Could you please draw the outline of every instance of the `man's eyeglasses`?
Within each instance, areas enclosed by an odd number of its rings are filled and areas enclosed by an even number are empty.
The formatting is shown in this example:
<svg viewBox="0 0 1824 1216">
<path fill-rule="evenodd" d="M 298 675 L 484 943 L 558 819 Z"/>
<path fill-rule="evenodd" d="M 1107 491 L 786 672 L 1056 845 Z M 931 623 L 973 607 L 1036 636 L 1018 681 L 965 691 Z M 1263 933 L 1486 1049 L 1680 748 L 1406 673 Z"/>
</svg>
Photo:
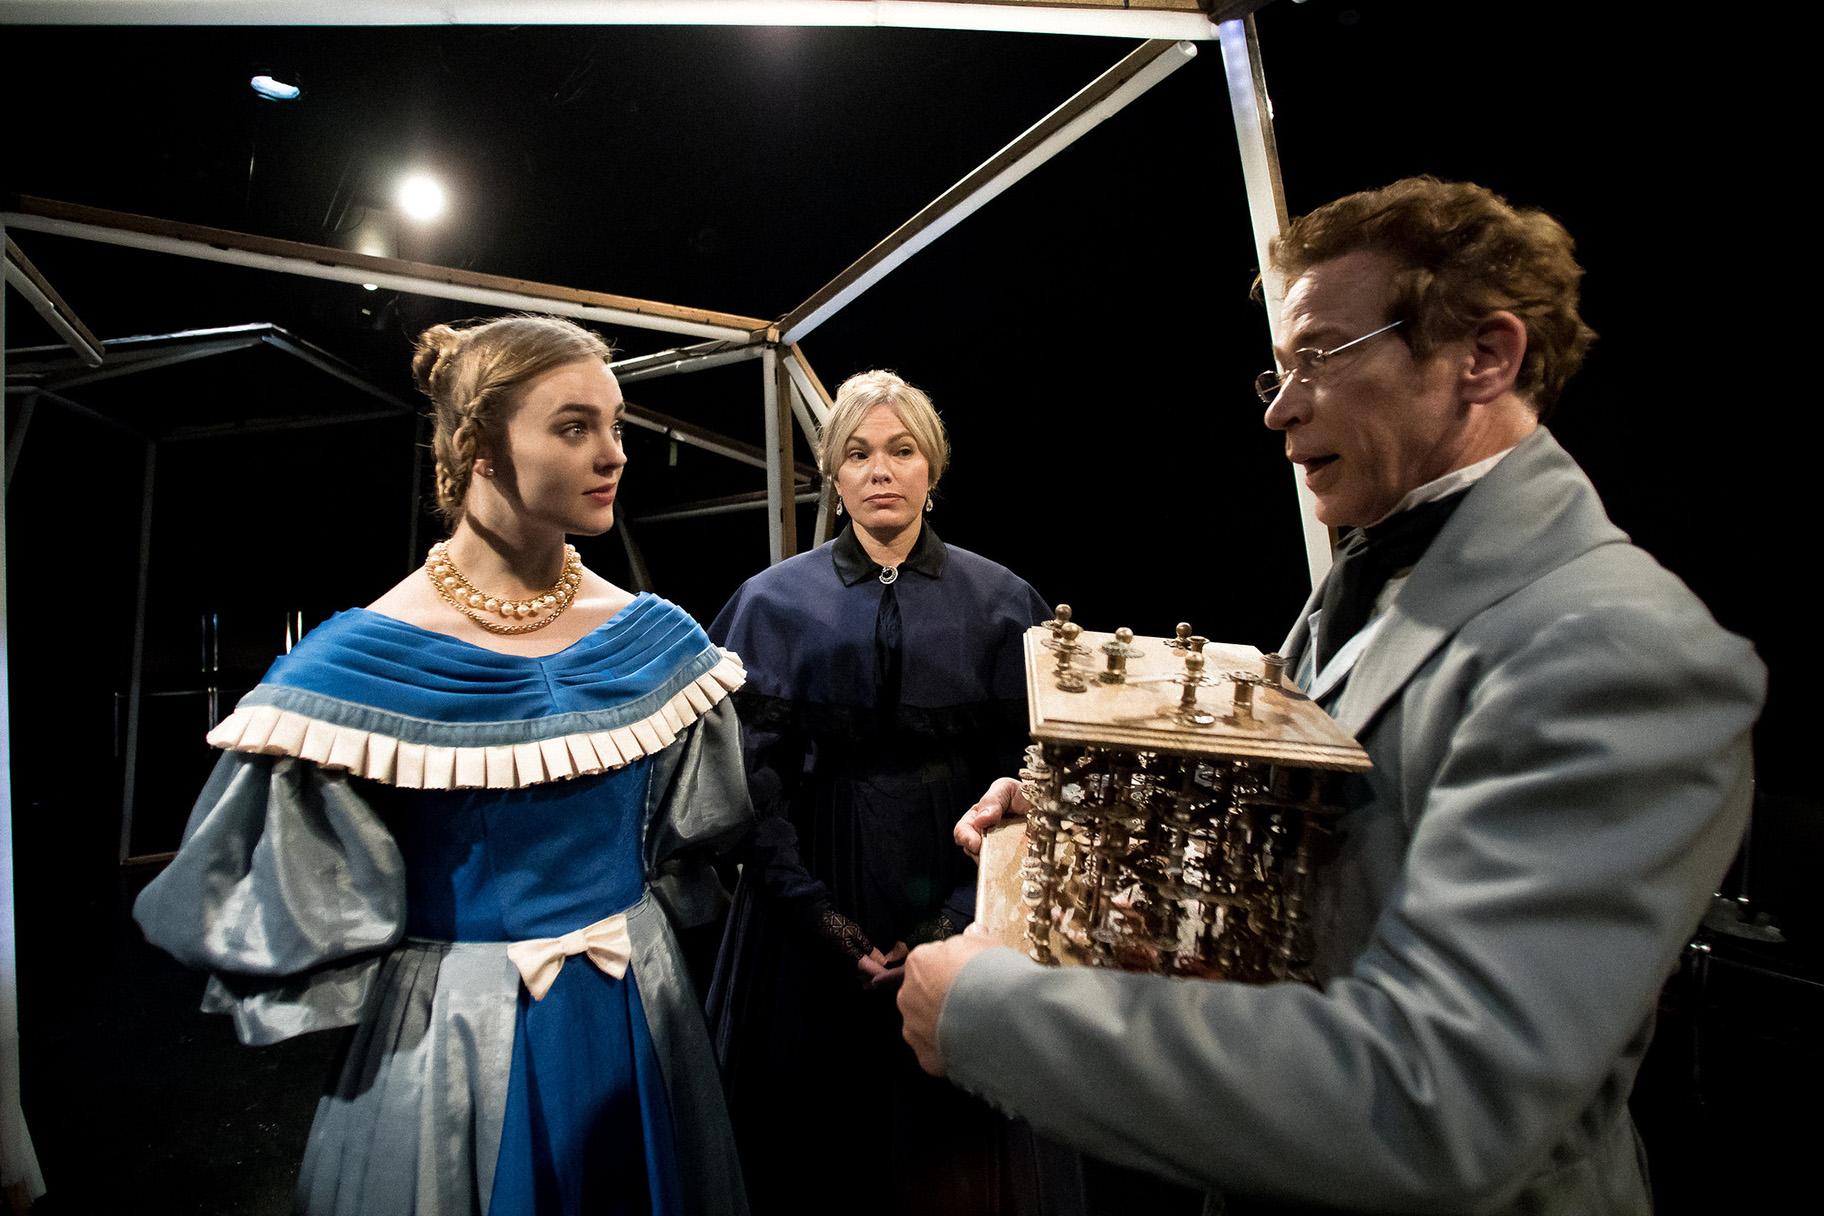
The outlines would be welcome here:
<svg viewBox="0 0 1824 1216">
<path fill-rule="evenodd" d="M 1309 384 L 1318 376 L 1328 359 L 1397 328 L 1403 324 L 1403 320 L 1398 320 L 1362 336 L 1326 350 L 1300 348 L 1292 352 L 1292 368 L 1287 371 L 1272 369 L 1260 373 L 1255 379 L 1254 388 L 1263 403 L 1271 405 L 1288 384 L 1295 382 Z"/>
</svg>

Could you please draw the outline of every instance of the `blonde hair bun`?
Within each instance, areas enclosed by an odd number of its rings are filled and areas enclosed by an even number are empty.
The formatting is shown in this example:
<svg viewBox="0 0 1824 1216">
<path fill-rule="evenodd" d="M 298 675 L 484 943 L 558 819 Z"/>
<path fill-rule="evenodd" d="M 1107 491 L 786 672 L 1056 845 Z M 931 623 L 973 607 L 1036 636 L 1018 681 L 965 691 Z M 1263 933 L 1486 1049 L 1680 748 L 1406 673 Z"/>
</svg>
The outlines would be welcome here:
<svg viewBox="0 0 1824 1216">
<path fill-rule="evenodd" d="M 414 380 L 418 390 L 428 396 L 434 396 L 434 387 L 441 373 L 447 370 L 450 361 L 462 343 L 462 334 L 447 324 L 439 324 L 426 329 L 417 340 L 412 362 Z"/>
</svg>

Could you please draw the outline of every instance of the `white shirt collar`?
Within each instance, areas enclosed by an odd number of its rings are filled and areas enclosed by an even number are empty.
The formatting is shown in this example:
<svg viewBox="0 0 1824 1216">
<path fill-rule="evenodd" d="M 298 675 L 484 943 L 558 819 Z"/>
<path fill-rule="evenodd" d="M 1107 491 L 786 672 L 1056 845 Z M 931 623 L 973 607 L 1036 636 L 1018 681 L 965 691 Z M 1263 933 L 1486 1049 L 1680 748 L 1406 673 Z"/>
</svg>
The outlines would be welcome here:
<svg viewBox="0 0 1824 1216">
<path fill-rule="evenodd" d="M 1315 643 L 1321 623 L 1322 609 L 1316 609 L 1309 616 L 1310 641 L 1300 658 L 1296 680 L 1299 686 L 1307 689 L 1313 700 L 1322 701 L 1333 693 L 1377 635 L 1388 609 L 1411 571 L 1403 571 L 1389 579 L 1379 594 L 1368 622 L 1336 652 L 1322 671 L 1315 671 Z M 1407 493 L 1393 509 L 1377 523 L 1421 504 L 1438 500 L 1473 485 L 1495 467 L 1514 448 L 1510 447 L 1485 459 L 1446 474 Z"/>
<path fill-rule="evenodd" d="M 1510 447 L 1475 463 L 1455 470 L 1411 490 L 1386 515 L 1375 521 L 1376 526 L 1402 512 L 1425 503 L 1435 501 L 1469 487 L 1481 479 L 1497 465 L 1514 448 Z"/>
</svg>

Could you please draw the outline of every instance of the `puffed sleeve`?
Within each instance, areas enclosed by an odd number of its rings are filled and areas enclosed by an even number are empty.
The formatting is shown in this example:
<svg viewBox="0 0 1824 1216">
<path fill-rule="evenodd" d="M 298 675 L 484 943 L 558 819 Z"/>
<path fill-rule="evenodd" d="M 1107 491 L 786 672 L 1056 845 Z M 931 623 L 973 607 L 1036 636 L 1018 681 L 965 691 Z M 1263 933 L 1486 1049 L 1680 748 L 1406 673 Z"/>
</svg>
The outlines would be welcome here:
<svg viewBox="0 0 1824 1216">
<path fill-rule="evenodd" d="M 733 697 L 727 697 L 706 711 L 677 742 L 656 754 L 648 790 L 646 859 L 654 890 L 676 923 L 685 928 L 710 923 L 723 912 L 727 900 L 712 864 L 715 855 L 731 847 L 752 825 L 753 817 L 742 759 L 741 729 Z"/>
<path fill-rule="evenodd" d="M 1764 669 L 1746 644 L 1709 624 L 1650 610 L 1570 612 L 1526 639 L 1473 681 L 1445 721 L 1450 746 L 1417 812 L 1403 868 L 1352 968 L 1322 987 L 1213 983 L 1081 968 L 1044 970 L 1010 950 L 987 951 L 964 968 L 943 1007 L 938 1034 L 953 1080 L 1031 1119 L 1036 1128 L 1103 1156 L 1227 1190 L 1376 1211 L 1484 1210 L 1530 1185 L 1570 1185 L 1565 1172 L 1586 1169 L 1586 1197 L 1635 1168 L 1633 1137 L 1619 1112 L 1660 988 L 1737 845 L 1745 818 L 1750 774 L 1749 735 L 1764 689 Z"/>
<path fill-rule="evenodd" d="M 135 901 L 134 916 L 148 940 L 185 964 L 212 973 L 203 1008 L 232 1015 L 242 1042 L 263 1045 L 313 1030 L 352 1025 L 358 1020 L 381 955 L 403 936 L 405 909 L 404 867 L 399 849 L 379 817 L 348 777 L 293 758 L 227 753 L 219 760 L 190 817 L 178 855 Z"/>
</svg>

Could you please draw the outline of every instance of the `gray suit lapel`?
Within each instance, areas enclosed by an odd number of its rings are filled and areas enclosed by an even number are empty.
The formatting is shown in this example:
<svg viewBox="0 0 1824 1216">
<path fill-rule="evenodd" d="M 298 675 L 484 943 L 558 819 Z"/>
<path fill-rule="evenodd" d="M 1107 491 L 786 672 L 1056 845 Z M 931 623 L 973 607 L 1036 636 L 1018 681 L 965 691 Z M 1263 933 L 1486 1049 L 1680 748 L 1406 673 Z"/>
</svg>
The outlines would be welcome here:
<svg viewBox="0 0 1824 1216">
<path fill-rule="evenodd" d="M 1311 616 L 1321 605 L 1325 587 L 1330 576 L 1326 575 L 1314 588 L 1298 616 L 1292 629 L 1282 644 L 1278 652 L 1286 661 L 1288 671 L 1296 670 L 1303 648 L 1311 643 Z"/>
<path fill-rule="evenodd" d="M 1610 522 L 1585 474 L 1542 425 L 1474 486 L 1395 597 L 1375 641 L 1349 675 L 1334 710 L 1339 723 L 1358 737 L 1436 650 L 1474 616 L 1550 571 L 1602 544 L 1625 542 L 1628 537 Z"/>
</svg>

